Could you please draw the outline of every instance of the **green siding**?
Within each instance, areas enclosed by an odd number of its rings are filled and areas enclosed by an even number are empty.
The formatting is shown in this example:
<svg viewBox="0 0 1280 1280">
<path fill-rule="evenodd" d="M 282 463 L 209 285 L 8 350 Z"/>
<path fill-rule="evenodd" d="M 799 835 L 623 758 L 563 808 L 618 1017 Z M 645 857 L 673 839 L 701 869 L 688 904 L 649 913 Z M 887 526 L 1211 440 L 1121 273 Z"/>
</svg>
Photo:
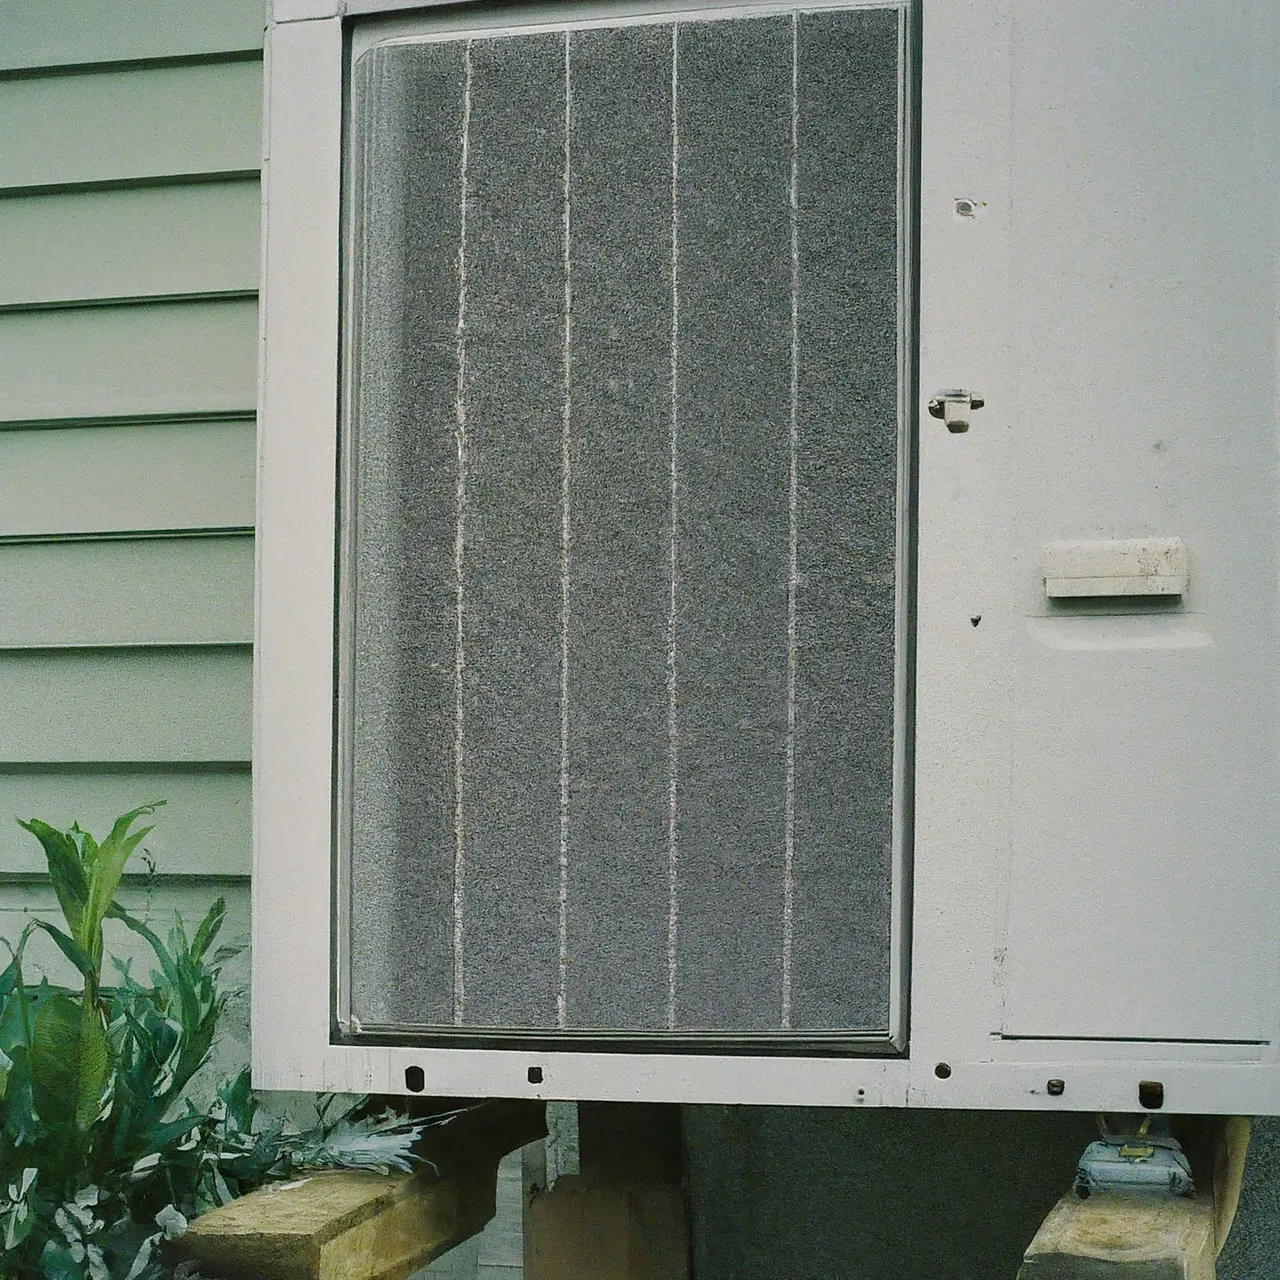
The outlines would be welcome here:
<svg viewBox="0 0 1280 1280">
<path fill-rule="evenodd" d="M 154 538 L 18 544 L 4 549 L 0 579 L 0 649 L 221 644 L 251 645 L 253 625 L 253 538 L 246 536 L 187 538 Z"/>
<path fill-rule="evenodd" d="M 256 179 L 201 184 L 134 188 L 0 199 L 0 246 L 22 246 L 23 252 L 0 253 L 0 307 L 258 289 L 259 188 Z"/>
<path fill-rule="evenodd" d="M 261 48 L 266 0 L 78 0 L 4 0 L 0 10 L 0 69 L 47 67 L 234 52 Z"/>
<path fill-rule="evenodd" d="M 0 910 L 0 935 L 9 932 L 3 912 L 34 904 L 40 889 L 3 881 L 41 870 L 40 852 L 3 815 L 39 816 L 101 828 L 123 809 L 159 796 L 170 801 L 149 844 L 162 876 L 246 877 L 249 871 L 251 672 L 259 195 L 262 0 L 0 0 L 0 73 L 0 128 L 0 464 Z M 206 884 L 184 891 L 168 878 L 155 891 L 159 918 L 181 899 L 188 915 L 199 914 L 213 894 Z"/>
<path fill-rule="evenodd" d="M 0 384 L 0 422 L 247 411 L 256 407 L 257 303 L 252 299 L 0 312 L 0 366 L 6 373 Z"/>
<path fill-rule="evenodd" d="M 0 83 L 0 185 L 11 188 L 140 180 L 171 180 L 178 176 L 257 171 L 261 148 L 261 63 L 257 60 L 16 79 Z"/>
<path fill-rule="evenodd" d="M 255 425 L 251 418 L 0 431 L 0 539 L 163 530 L 249 528 L 254 524 Z"/>
<path fill-rule="evenodd" d="M 154 820 L 158 825 L 145 844 L 161 874 L 243 875 L 249 872 L 251 778 L 247 769 L 188 772 L 155 769 L 126 772 L 80 772 L 53 770 L 0 773 L 0 868 L 9 873 L 35 873 L 44 869 L 44 858 L 38 844 L 16 826 L 12 818 L 39 816 L 63 827 L 75 820 L 97 835 L 108 828 L 117 815 L 144 802 L 165 798 L 167 804 Z"/>
<path fill-rule="evenodd" d="M 8 651 L 0 659 L 0 704 L 6 711 L 0 722 L 0 764 L 77 762 L 82 763 L 138 762 L 157 763 L 245 762 L 250 758 L 251 686 L 251 652 L 245 647 L 25 651 Z M 116 607 L 129 607 L 122 598 Z"/>
</svg>

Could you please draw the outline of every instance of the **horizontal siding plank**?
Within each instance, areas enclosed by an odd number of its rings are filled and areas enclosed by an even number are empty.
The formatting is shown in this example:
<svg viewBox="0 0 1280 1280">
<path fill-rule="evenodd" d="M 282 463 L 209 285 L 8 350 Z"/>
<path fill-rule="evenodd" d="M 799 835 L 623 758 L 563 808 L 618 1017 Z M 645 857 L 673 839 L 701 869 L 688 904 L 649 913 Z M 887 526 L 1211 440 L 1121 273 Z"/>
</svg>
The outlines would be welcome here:
<svg viewBox="0 0 1280 1280">
<path fill-rule="evenodd" d="M 251 775 L 247 770 L 200 773 L 153 770 L 120 773 L 57 770 L 53 772 L 0 772 L 0 873 L 34 873 L 46 870 L 41 846 L 13 820 L 38 817 L 64 829 L 74 821 L 101 838 L 118 815 L 144 803 L 163 798 L 167 803 L 152 820 L 157 826 L 145 843 L 158 873 L 169 875 L 249 875 L 251 860 Z M 129 867 L 131 873 L 145 870 L 141 857 Z"/>
<path fill-rule="evenodd" d="M 0 653 L 0 704 L 6 711 L 0 722 L 0 764 L 83 762 L 87 763 L 247 761 L 250 755 L 251 655 L 247 649 L 115 650 Z"/>
<path fill-rule="evenodd" d="M 257 290 L 260 195 L 257 180 L 232 181 L 15 197 L 0 200 L 0 245 L 21 246 L 21 251 L 0 255 L 0 307 L 120 298 Z"/>
<path fill-rule="evenodd" d="M 138 531 L 253 527 L 255 499 L 255 422 L 235 419 L 0 431 L 0 538 L 116 533 Z M 99 492 L 121 495 L 120 501 L 85 501 Z"/>
<path fill-rule="evenodd" d="M 252 644 L 253 631 L 254 545 L 252 535 L 227 537 L 121 539 L 0 545 L 0 649 L 158 645 Z"/>
<path fill-rule="evenodd" d="M 103 4 L 102 0 L 5 0 L 0 28 L 0 69 L 47 67 L 232 52 L 262 48 L 265 0 L 130 0 L 126 3 Z"/>
<path fill-rule="evenodd" d="M 225 300 L 0 313 L 0 366 L 6 373 L 0 384 L 0 422 L 253 410 L 256 398 L 257 301 Z"/>
<path fill-rule="evenodd" d="M 262 64 L 257 60 L 159 68 L 101 71 L 0 81 L 0 188 L 28 188 L 59 184 L 83 184 L 255 170 L 260 167 Z"/>
</svg>

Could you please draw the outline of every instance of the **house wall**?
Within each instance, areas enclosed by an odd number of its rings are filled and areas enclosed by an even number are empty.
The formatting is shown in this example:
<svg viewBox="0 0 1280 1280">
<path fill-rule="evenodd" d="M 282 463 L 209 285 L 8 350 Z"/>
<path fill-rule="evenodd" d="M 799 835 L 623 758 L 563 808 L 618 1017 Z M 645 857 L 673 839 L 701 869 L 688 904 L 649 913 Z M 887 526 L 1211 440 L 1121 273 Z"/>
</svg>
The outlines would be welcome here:
<svg viewBox="0 0 1280 1280">
<path fill-rule="evenodd" d="M 0 15 L 0 707 L 0 936 L 16 936 L 23 911 L 51 911 L 55 905 L 33 877 L 44 857 L 11 816 L 80 823 L 99 834 L 119 812 L 155 798 L 169 801 L 147 843 L 157 877 L 128 888 L 134 904 L 165 926 L 174 907 L 197 918 L 219 893 L 229 900 L 228 936 L 247 942 L 250 847 L 250 743 L 262 0 L 5 0 Z M 248 1025 L 237 1013 L 224 1053 L 227 1065 L 244 1056 Z"/>
<path fill-rule="evenodd" d="M 149 844 L 157 878 L 128 887 L 132 905 L 162 921 L 176 907 L 191 919 L 222 893 L 231 906 L 228 935 L 247 941 L 254 492 L 254 419 L 262 0 L 1 0 L 0 11 L 0 715 L 0 813 L 101 828 L 119 811 L 155 797 L 170 801 Z M 1088 1134 L 1083 1118 L 953 1114 L 702 1109 L 687 1115 L 699 1280 L 765 1275 L 777 1280 L 894 1275 L 909 1280 L 1006 1276 Z M 1259 1126 L 1236 1234 L 1221 1269 L 1223 1280 L 1280 1278 L 1280 1137 L 1270 1121 Z M 15 936 L 24 910 L 52 911 L 37 845 L 7 821 L 0 822 L 0 936 Z M 222 1051 L 226 1068 L 244 1059 L 248 1028 L 237 1013 Z"/>
</svg>

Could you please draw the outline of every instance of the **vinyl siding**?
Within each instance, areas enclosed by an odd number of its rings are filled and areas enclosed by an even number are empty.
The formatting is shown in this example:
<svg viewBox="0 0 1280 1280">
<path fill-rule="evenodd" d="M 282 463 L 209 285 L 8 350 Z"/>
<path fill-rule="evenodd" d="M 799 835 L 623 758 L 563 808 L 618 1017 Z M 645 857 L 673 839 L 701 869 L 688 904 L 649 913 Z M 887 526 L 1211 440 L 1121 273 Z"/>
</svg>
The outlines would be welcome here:
<svg viewBox="0 0 1280 1280">
<path fill-rule="evenodd" d="M 23 246 L 23 252 L 0 256 L 0 308 L 114 300 L 140 296 L 161 297 L 254 292 L 258 283 L 259 191 L 257 179 L 223 181 L 11 197 L 0 202 L 0 244 Z"/>
<path fill-rule="evenodd" d="M 5 0 L 0 38 L 0 69 L 36 69 L 180 57 L 204 57 L 261 50 L 266 0 L 129 0 L 125 3 L 104 4 L 102 0 Z"/>
<path fill-rule="evenodd" d="M 115 417 L 190 415 L 250 411 L 255 403 L 257 305 L 252 299 L 191 301 L 10 311 L 0 315 L 0 365 L 8 371 L 0 396 L 0 423 L 22 424 Z"/>
<path fill-rule="evenodd" d="M 0 93 L 0 168 L 6 188 L 34 190 L 56 186 L 102 185 L 126 182 L 170 182 L 193 176 L 251 172 L 257 168 L 260 148 L 260 111 L 261 61 L 255 60 L 121 70 L 103 69 L 77 74 L 55 74 L 8 80 Z"/>
<path fill-rule="evenodd" d="M 0 539 L 43 538 L 160 530 L 217 529 L 252 530 L 254 514 L 255 424 L 250 412 L 241 417 L 78 426 L 64 429 L 0 430 Z M 99 491 L 108 477 L 116 487 L 112 501 L 85 500 Z"/>
<path fill-rule="evenodd" d="M 152 908 L 163 912 L 182 900 L 190 917 L 214 896 L 209 877 L 233 896 L 234 933 L 245 936 L 249 863 L 251 676 L 262 0 L 6 0 L 0 27 L 0 415 L 0 767 L 0 934 L 6 913 L 34 905 L 40 890 L 25 879 L 43 868 L 40 850 L 10 819 L 14 814 L 102 828 L 123 809 L 157 798 L 169 800 L 147 845 L 160 876 Z"/>
<path fill-rule="evenodd" d="M 14 650 L 184 646 L 248 646 L 253 640 L 253 540 L 251 535 L 41 541 L 4 547 L 5 572 L 0 577 L 0 650 Z"/>
</svg>

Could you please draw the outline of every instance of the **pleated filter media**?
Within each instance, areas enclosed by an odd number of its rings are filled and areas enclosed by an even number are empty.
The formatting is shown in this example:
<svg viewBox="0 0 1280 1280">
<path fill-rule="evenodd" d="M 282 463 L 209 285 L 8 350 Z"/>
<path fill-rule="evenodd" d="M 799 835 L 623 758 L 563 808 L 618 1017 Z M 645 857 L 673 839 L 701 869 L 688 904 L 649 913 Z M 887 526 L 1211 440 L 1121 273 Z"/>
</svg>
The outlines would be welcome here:
<svg viewBox="0 0 1280 1280">
<path fill-rule="evenodd" d="M 364 52 L 353 68 L 346 448 L 338 829 L 343 1020 L 352 1033 L 754 1043 L 836 1035 L 857 1042 L 887 1038 L 901 847 L 906 549 L 902 334 L 908 319 L 903 223 L 904 14 L 894 7 L 389 41 Z"/>
</svg>

